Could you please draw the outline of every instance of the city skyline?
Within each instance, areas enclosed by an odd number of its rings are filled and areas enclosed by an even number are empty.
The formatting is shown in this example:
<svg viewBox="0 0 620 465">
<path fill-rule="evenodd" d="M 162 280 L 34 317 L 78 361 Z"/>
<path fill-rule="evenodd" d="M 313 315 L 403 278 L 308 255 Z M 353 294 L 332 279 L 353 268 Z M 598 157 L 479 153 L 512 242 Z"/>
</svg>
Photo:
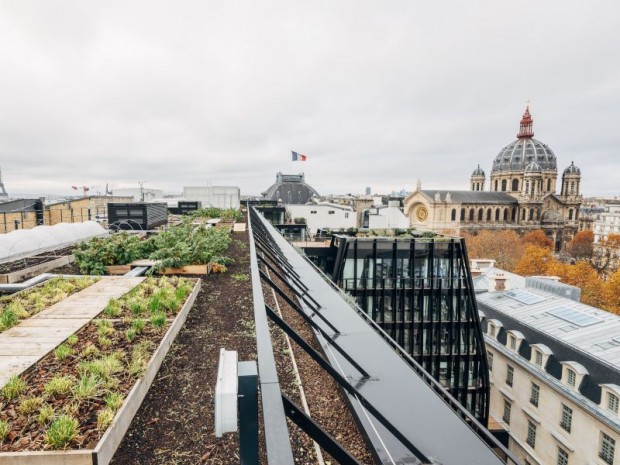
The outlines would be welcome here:
<svg viewBox="0 0 620 465">
<path fill-rule="evenodd" d="M 145 186 L 176 192 L 189 185 L 238 185 L 244 194 L 261 194 L 273 181 L 276 172 L 305 173 L 307 181 L 321 194 L 363 193 L 367 185 L 375 192 L 413 191 L 419 178 L 424 188 L 467 190 L 471 173 L 478 164 L 489 176 L 492 162 L 501 149 L 515 139 L 526 102 L 530 101 L 535 137 L 550 146 L 558 158 L 558 173 L 573 161 L 583 170 L 583 196 L 620 196 L 617 180 L 619 135 L 615 127 L 620 117 L 620 63 L 612 59 L 620 41 L 615 25 L 620 21 L 620 7 L 610 2 L 597 5 L 564 2 L 561 10 L 534 2 L 500 5 L 487 0 L 470 6 L 455 1 L 434 5 L 394 2 L 387 5 L 368 2 L 282 2 L 222 4 L 190 2 L 181 5 L 160 1 L 144 6 L 110 2 L 101 5 L 67 2 L 60 11 L 44 2 L 0 3 L 0 57 L 5 65 L 0 80 L 0 163 L 8 194 L 35 193 L 73 194 L 71 186 L 116 184 L 123 187 Z M 291 162 L 291 149 L 309 156 L 306 162 Z"/>
</svg>

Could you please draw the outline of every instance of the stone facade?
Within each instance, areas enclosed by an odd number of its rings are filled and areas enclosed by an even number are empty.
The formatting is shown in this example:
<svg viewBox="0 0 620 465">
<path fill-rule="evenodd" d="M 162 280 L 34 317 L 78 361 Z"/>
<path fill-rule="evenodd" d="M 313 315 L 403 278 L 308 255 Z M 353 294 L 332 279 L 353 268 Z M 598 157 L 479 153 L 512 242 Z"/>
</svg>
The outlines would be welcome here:
<svg viewBox="0 0 620 465">
<path fill-rule="evenodd" d="M 471 175 L 469 191 L 422 190 L 419 184 L 417 189 L 405 199 L 404 210 L 414 228 L 431 230 L 445 234 L 459 235 L 461 231 L 471 232 L 485 229 L 516 229 L 519 233 L 542 228 L 554 242 L 558 251 L 579 229 L 579 212 L 582 200 L 580 189 L 581 172 L 573 163 L 563 171 L 560 194 L 556 194 L 557 164 L 554 152 L 545 144 L 533 138 L 533 120 L 527 108 L 521 122 L 517 140 L 503 148 L 494 160 L 491 174 L 489 191 L 484 191 L 486 179 L 484 171 L 478 166 Z"/>
</svg>

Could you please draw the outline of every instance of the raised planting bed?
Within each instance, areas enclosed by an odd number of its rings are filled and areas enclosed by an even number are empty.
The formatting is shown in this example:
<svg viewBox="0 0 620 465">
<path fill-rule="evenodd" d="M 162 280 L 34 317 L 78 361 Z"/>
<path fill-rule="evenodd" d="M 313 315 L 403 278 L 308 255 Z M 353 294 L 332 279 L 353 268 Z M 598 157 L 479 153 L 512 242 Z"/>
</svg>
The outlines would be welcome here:
<svg viewBox="0 0 620 465">
<path fill-rule="evenodd" d="M 214 267 L 218 272 L 222 272 L 220 264 L 208 263 L 204 265 L 189 265 L 176 268 L 169 268 L 159 269 L 156 273 L 163 275 L 207 275 L 211 273 Z M 106 266 L 106 272 L 110 275 L 123 275 L 129 272 L 133 268 L 146 266 L 150 267 L 157 266 L 159 262 L 152 260 L 137 260 L 127 265 L 120 265 Z"/>
<path fill-rule="evenodd" d="M 12 295 L 0 297 L 0 333 L 18 324 L 20 320 L 26 319 L 59 302 L 71 295 L 88 287 L 97 281 L 97 278 L 85 277 L 79 278 L 66 278 L 59 277 L 50 279 L 42 284 Z"/>
<path fill-rule="evenodd" d="M 19 259 L 13 261 L 0 264 L 0 283 L 16 283 L 53 269 L 73 262 L 74 258 L 72 251 L 72 247 L 65 247 L 65 248 Z"/>
<path fill-rule="evenodd" d="M 231 242 L 231 231 L 214 228 L 206 228 L 202 225 L 193 225 L 188 218 L 179 225 L 144 239 L 125 233 L 121 233 L 104 238 L 95 238 L 78 246 L 75 251 L 75 262 L 83 274 L 104 274 L 109 271 L 106 267 L 130 265 L 137 260 L 147 260 L 155 264 L 154 271 L 158 271 L 169 268 L 176 269 L 196 265 L 206 265 L 210 263 L 226 264 L 231 261 L 225 254 Z M 122 272 L 123 268 L 111 269 L 111 271 Z"/>
<path fill-rule="evenodd" d="M 65 465 L 93 464 L 102 465 L 108 464 L 146 394 L 167 352 L 183 324 L 200 288 L 200 280 L 162 277 L 148 278 L 120 298 L 110 301 L 100 316 L 69 337 L 66 341 L 18 377 L 13 378 L 0 390 L 0 464 Z"/>
</svg>

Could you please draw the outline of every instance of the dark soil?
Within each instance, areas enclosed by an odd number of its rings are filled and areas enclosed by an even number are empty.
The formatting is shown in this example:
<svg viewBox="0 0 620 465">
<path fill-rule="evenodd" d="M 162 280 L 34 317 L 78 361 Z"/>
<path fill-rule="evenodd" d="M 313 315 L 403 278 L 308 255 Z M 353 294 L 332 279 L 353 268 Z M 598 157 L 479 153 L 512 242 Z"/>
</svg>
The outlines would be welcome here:
<svg viewBox="0 0 620 465">
<path fill-rule="evenodd" d="M 51 273 L 57 274 L 72 275 L 82 275 L 82 274 L 78 266 L 74 263 L 69 263 L 71 264 L 64 265 L 60 267 L 54 268 L 55 269 L 48 271 Z"/>
<path fill-rule="evenodd" d="M 214 393 L 220 348 L 239 351 L 239 361 L 256 359 L 252 292 L 251 288 L 247 232 L 233 234 L 233 241 L 227 254 L 236 261 L 228 267 L 228 273 L 202 276 L 202 288 L 182 330 L 177 337 L 144 401 L 112 461 L 112 465 L 145 464 L 216 464 L 229 465 L 239 462 L 236 434 L 230 433 L 219 439 L 214 436 Z"/>
</svg>

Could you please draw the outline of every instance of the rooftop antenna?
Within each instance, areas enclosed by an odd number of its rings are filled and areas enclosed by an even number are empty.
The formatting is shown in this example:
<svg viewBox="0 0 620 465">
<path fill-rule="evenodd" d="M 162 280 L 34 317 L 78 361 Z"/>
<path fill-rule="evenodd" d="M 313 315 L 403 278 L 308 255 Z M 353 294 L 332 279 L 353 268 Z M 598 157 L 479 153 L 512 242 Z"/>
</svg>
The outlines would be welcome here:
<svg viewBox="0 0 620 465">
<path fill-rule="evenodd" d="M 8 197 L 8 195 L 6 191 L 3 183 L 2 178 L 1 167 L 0 169 L 0 197 Z"/>
</svg>

